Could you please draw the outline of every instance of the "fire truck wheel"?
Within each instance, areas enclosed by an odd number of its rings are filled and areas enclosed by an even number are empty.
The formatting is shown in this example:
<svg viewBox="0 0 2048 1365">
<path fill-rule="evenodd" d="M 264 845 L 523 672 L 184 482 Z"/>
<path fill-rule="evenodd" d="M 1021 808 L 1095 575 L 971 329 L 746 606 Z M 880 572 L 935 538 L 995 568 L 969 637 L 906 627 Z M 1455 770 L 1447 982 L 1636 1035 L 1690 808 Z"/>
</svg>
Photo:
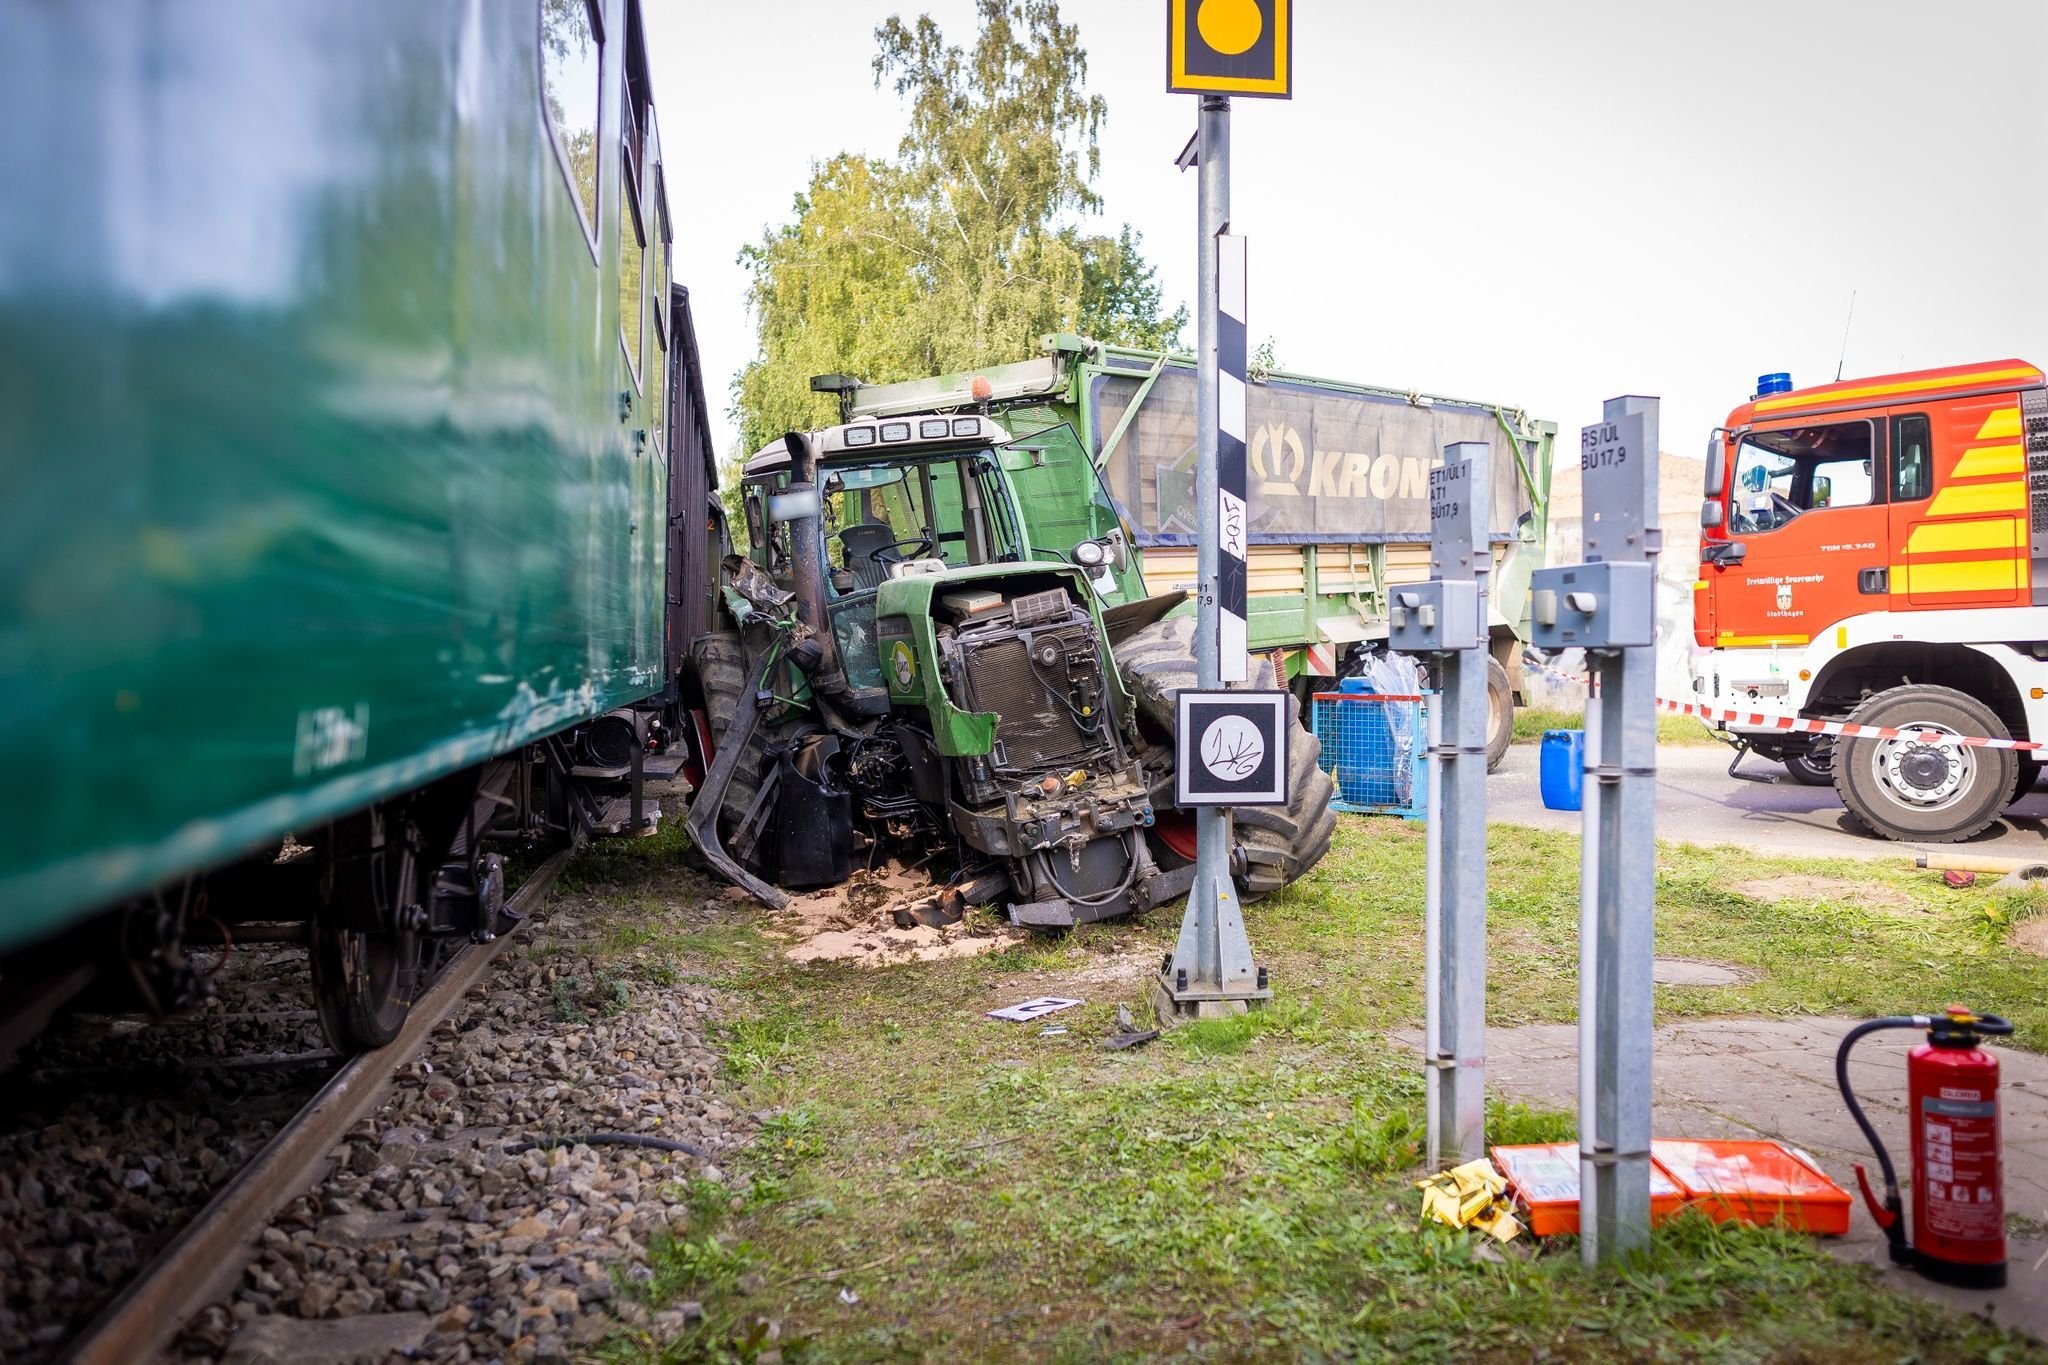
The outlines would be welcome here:
<svg viewBox="0 0 2048 1365">
<path fill-rule="evenodd" d="M 1842 738 L 1835 749 L 1834 783 L 1847 809 L 1876 833 L 1896 841 L 1955 842 L 1980 832 L 1996 819 L 2013 794 L 2018 755 L 2013 751 L 1955 744 L 1924 743 L 1908 732 L 1895 739 Z M 1850 717 L 1853 724 L 2001 739 L 2010 735 L 1995 713 L 1980 701 L 1953 689 L 1929 685 L 1909 685 L 1883 691 L 1865 700 Z"/>
<path fill-rule="evenodd" d="M 1787 751 L 1783 756 L 1782 761 L 1790 776 L 1800 785 L 1824 787 L 1834 785 L 1834 769 L 1835 739 L 1831 736 L 1823 736 L 1814 740 L 1809 748 L 1799 751 Z"/>
<path fill-rule="evenodd" d="M 2013 794 L 2007 804 L 2012 805 L 2032 793 L 2041 770 L 2041 762 L 2030 752 L 2016 753 L 2016 774 Z"/>
<path fill-rule="evenodd" d="M 1513 740 L 1514 706 L 1512 686 L 1505 669 L 1498 660 L 1489 657 L 1487 672 L 1488 700 L 1487 770 L 1490 774 L 1499 767 L 1507 754 Z"/>
</svg>

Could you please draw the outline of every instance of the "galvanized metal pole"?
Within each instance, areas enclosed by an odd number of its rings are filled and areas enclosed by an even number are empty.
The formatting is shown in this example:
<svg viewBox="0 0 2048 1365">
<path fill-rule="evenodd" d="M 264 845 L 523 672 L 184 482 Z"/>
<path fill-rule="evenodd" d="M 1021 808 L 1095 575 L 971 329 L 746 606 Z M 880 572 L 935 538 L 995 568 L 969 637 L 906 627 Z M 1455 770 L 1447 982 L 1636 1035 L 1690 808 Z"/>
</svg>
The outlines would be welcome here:
<svg viewBox="0 0 2048 1365">
<path fill-rule="evenodd" d="M 1591 1107 L 1581 1106 L 1581 1248 L 1586 1265 L 1641 1253 L 1649 1242 L 1655 863 L 1655 651 L 1653 626 L 1619 649 L 1589 650 L 1588 746 L 1583 837 L 1593 844 L 1593 882 L 1582 890 L 1582 924 L 1593 932 L 1582 940 L 1582 1003 L 1591 982 L 1591 1016 L 1582 1008 L 1579 1026 L 1581 1054 L 1590 1049 Z M 1631 396 L 1608 400 L 1597 440 L 1591 428 L 1581 448 L 1587 489 L 1586 560 L 1648 565 L 1650 586 L 1641 611 L 1654 613 L 1654 567 L 1662 542 L 1657 524 L 1658 400 Z M 1614 450 L 1627 456 L 1614 464 Z"/>
<path fill-rule="evenodd" d="M 1490 447 L 1482 441 L 1448 445 L 1443 463 L 1430 474 L 1432 577 L 1426 582 L 1393 593 L 1389 641 L 1394 649 L 1432 659 L 1441 695 L 1429 713 L 1428 819 L 1425 876 L 1425 998 L 1426 1158 L 1431 1169 L 1484 1156 L 1487 658 L 1486 587 L 1490 574 Z"/>
<path fill-rule="evenodd" d="M 1428 1068 L 1434 1094 L 1429 1114 L 1433 1162 L 1484 1157 L 1487 807 L 1487 730 L 1488 726 L 1486 604 L 1492 562 L 1489 535 L 1491 479 L 1489 445 L 1478 441 L 1447 446 L 1439 485 L 1449 490 L 1448 499 L 1433 499 L 1433 568 L 1437 578 L 1475 583 L 1472 631 L 1441 656 L 1440 739 L 1432 758 L 1442 790 L 1442 936 L 1438 998 L 1428 1003 L 1438 1022 L 1437 1048 Z"/>
<path fill-rule="evenodd" d="M 1229 99 L 1207 94 L 1200 99 L 1198 132 L 1199 232 L 1196 509 L 1198 578 L 1195 659 L 1198 687 L 1214 690 L 1236 670 L 1223 668 L 1219 638 L 1222 615 L 1223 550 L 1219 530 L 1219 468 L 1221 293 L 1225 280 L 1222 237 L 1229 227 Z M 1195 874 L 1175 951 L 1162 972 L 1161 1015 L 1192 1015 L 1244 1008 L 1243 1002 L 1270 995 L 1260 987 L 1230 866 L 1231 817 L 1227 807 L 1199 807 L 1196 811 L 1197 854 Z M 1242 384 L 1234 400 L 1242 427 Z M 1235 285 L 1242 291 L 1241 254 Z"/>
</svg>

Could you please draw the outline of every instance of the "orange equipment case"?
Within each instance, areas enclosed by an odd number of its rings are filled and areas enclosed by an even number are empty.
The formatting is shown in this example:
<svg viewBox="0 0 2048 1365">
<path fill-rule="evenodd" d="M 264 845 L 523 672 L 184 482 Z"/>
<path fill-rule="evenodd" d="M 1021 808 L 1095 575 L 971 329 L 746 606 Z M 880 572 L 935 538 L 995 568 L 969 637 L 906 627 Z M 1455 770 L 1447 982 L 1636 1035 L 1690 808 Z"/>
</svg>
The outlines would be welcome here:
<svg viewBox="0 0 2048 1365">
<path fill-rule="evenodd" d="M 1762 1225 L 1777 1224 L 1796 1230 L 1825 1235 L 1844 1235 L 1849 1230 L 1851 1198 L 1802 1153 L 1775 1141 L 1699 1141 L 1658 1139 L 1651 1142 L 1653 1162 L 1665 1170 L 1685 1191 L 1686 1203 L 1718 1222 L 1730 1220 Z"/>
<path fill-rule="evenodd" d="M 1579 1228 L 1579 1151 L 1576 1142 L 1491 1147 L 1491 1157 L 1508 1183 L 1509 1191 L 1525 1214 L 1530 1231 L 1539 1238 L 1560 1233 L 1576 1234 Z M 1686 1193 L 1658 1164 L 1654 1155 L 1651 1166 L 1651 1220 L 1654 1226 L 1685 1206 Z"/>
</svg>

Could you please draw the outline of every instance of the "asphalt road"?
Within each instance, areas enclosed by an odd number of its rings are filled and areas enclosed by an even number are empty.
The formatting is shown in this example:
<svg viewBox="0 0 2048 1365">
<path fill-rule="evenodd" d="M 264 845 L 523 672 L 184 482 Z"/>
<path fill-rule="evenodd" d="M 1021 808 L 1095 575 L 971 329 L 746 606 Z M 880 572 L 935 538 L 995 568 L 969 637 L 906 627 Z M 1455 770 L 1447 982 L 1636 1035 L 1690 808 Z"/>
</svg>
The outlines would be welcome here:
<svg viewBox="0 0 2048 1365">
<path fill-rule="evenodd" d="M 1769 784 L 1730 778 L 1726 771 L 1731 752 L 1723 746 L 1659 746 L 1656 777 L 1658 838 L 1704 845 L 1732 844 L 1772 853 L 1878 858 L 1900 857 L 1919 849 L 1947 848 L 2010 857 L 2048 857 L 2048 781 L 2015 804 L 1989 829 L 1962 844 L 1916 845 L 1894 843 L 1863 831 L 1844 809 L 1833 789 L 1798 786 L 1778 764 L 1752 755 L 1745 757 L 1741 771 L 1777 778 Z M 1577 833 L 1580 813 L 1549 810 L 1542 805 L 1538 782 L 1539 744 L 1517 743 L 1489 783 L 1489 820 Z"/>
</svg>

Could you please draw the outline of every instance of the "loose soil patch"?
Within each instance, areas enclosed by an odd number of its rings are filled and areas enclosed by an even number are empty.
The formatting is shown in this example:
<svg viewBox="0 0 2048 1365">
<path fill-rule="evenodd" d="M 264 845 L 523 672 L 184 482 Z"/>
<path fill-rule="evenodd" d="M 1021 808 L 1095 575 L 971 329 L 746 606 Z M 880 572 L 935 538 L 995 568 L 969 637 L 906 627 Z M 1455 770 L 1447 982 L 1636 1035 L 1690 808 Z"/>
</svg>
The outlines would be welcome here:
<svg viewBox="0 0 2048 1365">
<path fill-rule="evenodd" d="M 791 961 L 847 961 L 875 965 L 976 956 L 1023 940 L 1023 931 L 990 924 L 985 917 L 971 915 L 959 923 L 938 928 L 919 924 L 906 928 L 897 925 L 894 912 L 932 898 L 940 889 L 922 869 L 912 869 L 892 860 L 879 868 L 856 871 L 845 885 L 795 895 L 786 909 L 777 916 L 777 935 L 793 940 L 782 954 Z"/>
<path fill-rule="evenodd" d="M 1789 901 L 1849 901 L 1863 908 L 1894 915 L 1919 916 L 1928 912 L 1903 891 L 1870 881 L 1853 881 L 1845 878 L 1796 873 L 1788 873 L 1777 876 L 1733 882 L 1730 889 L 1746 897 L 1774 904 Z"/>
<path fill-rule="evenodd" d="M 2048 914 L 2041 914 L 2029 919 L 2018 925 L 2012 935 L 2012 942 L 2015 947 L 2038 956 L 2048 957 Z"/>
</svg>

